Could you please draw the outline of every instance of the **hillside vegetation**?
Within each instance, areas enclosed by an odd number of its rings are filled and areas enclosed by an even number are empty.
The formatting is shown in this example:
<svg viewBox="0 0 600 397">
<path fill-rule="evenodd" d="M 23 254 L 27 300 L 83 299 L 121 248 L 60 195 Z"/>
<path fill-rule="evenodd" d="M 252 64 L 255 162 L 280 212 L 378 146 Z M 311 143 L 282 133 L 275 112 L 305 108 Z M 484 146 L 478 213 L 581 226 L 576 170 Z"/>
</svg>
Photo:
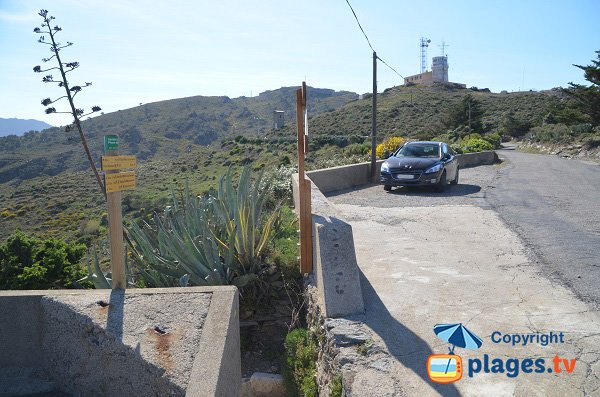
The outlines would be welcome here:
<svg viewBox="0 0 600 397">
<path fill-rule="evenodd" d="M 120 135 L 122 154 L 135 154 L 139 161 L 136 190 L 124 192 L 123 206 L 127 220 L 140 219 L 161 208 L 170 198 L 172 188 L 181 188 L 187 181 L 197 195 L 215 186 L 217 178 L 231 166 L 251 165 L 254 170 L 271 169 L 295 164 L 295 86 L 263 93 L 254 98 L 192 97 L 146 104 L 86 120 L 84 126 L 93 155 L 99 160 L 103 134 Z M 106 226 L 105 203 L 88 168 L 77 137 L 57 128 L 37 133 L 27 133 L 22 137 L 10 136 L 0 140 L 0 238 L 6 238 L 18 228 L 40 235 L 88 242 L 104 235 Z M 551 110 L 564 107 L 567 100 L 559 90 L 497 94 L 442 85 L 431 86 L 394 87 L 381 94 L 378 101 L 378 143 L 391 136 L 421 139 L 463 137 L 473 132 L 523 136 L 533 127 L 540 126 Z M 361 100 L 355 93 L 309 88 L 309 150 L 307 167 L 311 169 L 367 160 L 371 119 L 371 98 L 366 94 Z M 456 124 L 457 112 L 461 113 L 466 99 L 480 110 L 480 131 L 467 131 L 465 126 Z M 279 131 L 272 128 L 272 110 L 285 110 L 287 126 Z"/>
</svg>

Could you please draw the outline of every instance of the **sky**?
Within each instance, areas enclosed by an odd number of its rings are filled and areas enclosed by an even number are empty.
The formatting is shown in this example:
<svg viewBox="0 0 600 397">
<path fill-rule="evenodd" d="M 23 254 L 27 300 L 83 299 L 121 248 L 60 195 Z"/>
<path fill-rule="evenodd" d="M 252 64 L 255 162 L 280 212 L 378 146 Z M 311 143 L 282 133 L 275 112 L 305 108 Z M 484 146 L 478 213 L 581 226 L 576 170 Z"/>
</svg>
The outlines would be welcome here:
<svg viewBox="0 0 600 397">
<path fill-rule="evenodd" d="M 160 0 L 52 0 L 0 0 L 0 118 L 40 119 L 52 125 L 66 125 L 71 119 L 66 115 L 45 115 L 41 99 L 62 96 L 61 88 L 40 82 L 43 76 L 31 70 L 50 54 L 48 47 L 38 43 L 33 28 L 41 24 L 40 9 L 47 8 L 63 31 L 59 33 L 59 42 L 72 41 L 74 45 L 61 51 L 64 62 L 77 61 L 82 65 L 68 76 L 70 84 L 94 83 L 77 96 L 75 105 L 87 109 L 96 104 L 107 113 L 155 101 L 199 95 L 254 96 L 266 90 L 299 85 L 305 80 L 309 86 L 366 93 L 372 91 L 372 52 L 345 0 L 276 1 L 272 0 Z M 449 66 L 449 80 L 494 91 L 542 90 L 574 83 L 585 83 L 582 71 L 572 64 L 589 65 L 600 48 L 600 0 L 474 0 L 419 0 L 349 0 L 377 55 L 404 77 L 420 72 L 420 37 L 431 39 L 428 49 L 428 66 L 432 56 L 441 55 L 440 44 L 445 43 Z M 378 91 L 404 83 L 402 78 L 383 64 L 378 63 Z M 56 103 L 57 110 L 66 109 L 67 102 Z"/>
</svg>

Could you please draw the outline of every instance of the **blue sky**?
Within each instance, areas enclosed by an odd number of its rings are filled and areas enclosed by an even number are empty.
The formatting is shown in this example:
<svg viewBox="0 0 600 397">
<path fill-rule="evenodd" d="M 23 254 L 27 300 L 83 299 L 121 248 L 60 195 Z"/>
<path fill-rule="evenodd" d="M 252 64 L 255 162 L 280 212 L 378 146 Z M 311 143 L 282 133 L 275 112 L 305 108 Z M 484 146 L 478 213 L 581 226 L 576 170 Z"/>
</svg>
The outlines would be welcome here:
<svg viewBox="0 0 600 397">
<path fill-rule="evenodd" d="M 93 0 L 0 0 L 0 117 L 35 118 L 56 125 L 68 123 L 69 116 L 44 115 L 41 98 L 61 96 L 59 88 L 41 83 L 41 75 L 31 72 L 49 53 L 48 48 L 37 43 L 33 28 L 41 23 L 38 9 L 47 8 L 64 30 L 60 33 L 63 42 L 72 41 L 75 45 L 62 51 L 63 61 L 79 60 L 81 67 L 70 75 L 70 82 L 94 82 L 76 99 L 79 107 L 101 106 L 106 113 L 154 101 L 197 95 L 248 96 L 279 87 L 298 85 L 304 80 L 311 86 L 364 93 L 372 90 L 372 53 L 344 0 L 275 1 L 271 0 L 169 1 Z M 600 47 L 600 0 L 547 1 L 507 0 L 449 1 L 351 0 L 352 4 L 378 55 L 404 76 L 418 73 L 420 66 L 419 38 L 423 36 L 431 39 L 428 60 L 442 52 L 439 46 L 443 41 L 448 44 L 449 80 L 496 91 L 541 90 L 583 81 L 582 72 L 571 64 L 588 64 Z M 380 63 L 378 71 L 379 91 L 402 83 L 402 79 Z"/>
</svg>

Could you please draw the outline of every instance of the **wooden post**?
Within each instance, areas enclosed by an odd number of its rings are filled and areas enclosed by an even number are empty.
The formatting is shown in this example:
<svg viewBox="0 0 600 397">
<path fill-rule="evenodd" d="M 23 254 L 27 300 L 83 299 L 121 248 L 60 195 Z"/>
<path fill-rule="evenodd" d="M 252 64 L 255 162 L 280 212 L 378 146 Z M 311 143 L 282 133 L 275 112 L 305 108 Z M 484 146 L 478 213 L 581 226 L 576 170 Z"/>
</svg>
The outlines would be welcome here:
<svg viewBox="0 0 600 397">
<path fill-rule="evenodd" d="M 111 261 L 112 289 L 126 289 L 126 279 L 124 261 L 124 251 L 122 217 L 122 202 L 121 191 L 107 193 L 109 233 L 109 237 Z M 117 149 L 110 149 L 105 145 L 105 156 L 116 156 L 118 153 Z M 111 171 L 105 171 L 106 174 L 119 173 L 118 169 Z"/>
<path fill-rule="evenodd" d="M 299 185 L 298 193 L 299 197 L 299 211 L 300 241 L 300 270 L 302 274 L 308 273 L 312 273 L 312 220 L 311 197 L 311 182 L 305 177 L 305 166 L 304 162 L 308 144 L 305 132 L 306 92 L 306 83 L 303 81 L 302 88 L 296 91 L 297 130 L 297 145 L 298 163 Z"/>
</svg>

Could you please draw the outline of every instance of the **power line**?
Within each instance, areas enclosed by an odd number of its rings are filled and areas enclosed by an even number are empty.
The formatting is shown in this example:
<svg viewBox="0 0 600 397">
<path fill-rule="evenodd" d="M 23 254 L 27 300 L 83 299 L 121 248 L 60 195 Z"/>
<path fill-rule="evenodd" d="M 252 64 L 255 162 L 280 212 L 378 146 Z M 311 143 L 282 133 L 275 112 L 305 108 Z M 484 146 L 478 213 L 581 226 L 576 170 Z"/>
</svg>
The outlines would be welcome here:
<svg viewBox="0 0 600 397">
<path fill-rule="evenodd" d="M 372 46 L 370 42 L 368 37 L 362 27 L 357 16 L 350 3 L 349 0 L 346 0 L 346 1 L 352 12 L 356 20 L 359 27 L 366 39 L 369 46 L 373 52 L 376 52 Z"/>
<path fill-rule="evenodd" d="M 392 67 L 388 64 L 381 58 L 378 55 L 377 57 L 380 61 L 394 72 L 400 77 L 403 79 L 404 79 L 404 76 L 403 76 Z"/>
<path fill-rule="evenodd" d="M 369 39 L 366 33 L 362 27 L 358 18 L 354 10 L 349 1 L 350 0 L 346 0 L 346 2 L 351 10 L 357 23 L 365 38 L 369 46 L 374 53 L 377 53 L 371 44 Z M 389 68 L 400 77 L 404 80 L 404 76 L 403 76 L 392 67 L 384 61 L 381 57 L 377 56 L 376 56 L 383 64 Z"/>
</svg>

